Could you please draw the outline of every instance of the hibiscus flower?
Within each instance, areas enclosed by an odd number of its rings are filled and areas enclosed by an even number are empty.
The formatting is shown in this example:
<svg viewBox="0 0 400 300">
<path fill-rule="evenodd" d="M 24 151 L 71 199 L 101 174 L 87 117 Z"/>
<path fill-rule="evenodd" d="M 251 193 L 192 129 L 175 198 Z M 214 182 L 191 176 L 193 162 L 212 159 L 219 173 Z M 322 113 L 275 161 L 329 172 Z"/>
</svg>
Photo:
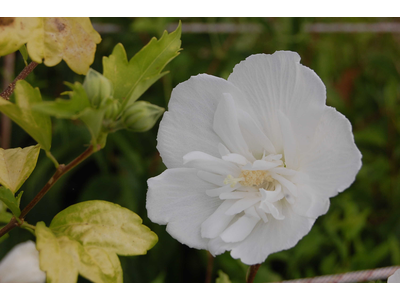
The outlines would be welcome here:
<svg viewBox="0 0 400 300">
<path fill-rule="evenodd" d="M 159 127 L 157 147 L 164 162 L 168 169 L 158 176 L 148 180 L 147 208 L 149 218 L 155 223 L 167 225 L 166 229 L 174 238 L 190 247 L 208 250 L 214 256 L 230 250 L 232 256 L 249 265 L 261 263 L 272 253 L 293 247 L 304 236 L 309 232 L 317 218 L 326 213 L 329 207 L 329 199 L 350 186 L 361 166 L 361 154 L 355 145 L 350 122 L 340 113 L 325 104 L 326 90 L 322 81 L 312 70 L 300 64 L 300 57 L 296 52 L 278 51 L 271 55 L 260 54 L 251 56 L 237 65 L 227 80 L 204 74 L 193 77 L 179 85 L 173 90 L 169 104 L 169 111 L 165 113 Z"/>
<path fill-rule="evenodd" d="M 0 261 L 0 283 L 38 283 L 45 282 L 46 278 L 45 272 L 42 271 L 39 267 L 39 253 L 36 249 L 34 241 L 26 241 L 28 242 L 21 243 L 12 248 L 10 252 Z"/>
</svg>

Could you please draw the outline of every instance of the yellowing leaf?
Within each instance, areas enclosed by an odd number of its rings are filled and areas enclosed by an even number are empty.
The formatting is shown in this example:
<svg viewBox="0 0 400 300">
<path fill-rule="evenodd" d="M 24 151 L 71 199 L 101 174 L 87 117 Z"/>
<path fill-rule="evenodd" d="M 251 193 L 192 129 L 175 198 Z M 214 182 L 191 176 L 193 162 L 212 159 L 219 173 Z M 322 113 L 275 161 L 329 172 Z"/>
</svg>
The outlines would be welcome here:
<svg viewBox="0 0 400 300">
<path fill-rule="evenodd" d="M 46 66 L 53 66 L 59 63 L 63 59 L 73 71 L 79 74 L 86 74 L 90 66 L 93 62 L 96 49 L 96 44 L 100 43 L 101 39 L 100 35 L 93 29 L 89 18 L 0 18 L 0 55 L 4 55 L 18 50 L 23 44 L 27 43 L 27 48 L 29 55 L 34 62 L 41 63 L 43 59 Z"/>
<path fill-rule="evenodd" d="M 112 83 L 114 88 L 114 98 L 119 99 L 124 107 L 134 102 L 156 81 L 168 72 L 161 72 L 168 62 L 169 62 L 179 54 L 181 43 L 181 25 L 179 24 L 178 28 L 173 32 L 169 34 L 165 31 L 160 39 L 152 38 L 148 44 L 144 47 L 133 57 L 128 61 L 126 52 L 122 44 L 116 45 L 111 55 L 103 58 L 104 76 L 108 78 Z"/>
<path fill-rule="evenodd" d="M 147 227 L 143 225 L 140 217 L 131 211 L 116 204 L 105 201 L 97 200 L 92 200 L 72 205 L 55 216 L 49 227 L 54 231 L 56 235 L 66 235 L 73 239 L 78 241 L 85 247 L 96 247 L 122 255 L 143 255 L 156 244 L 159 237 Z"/>
<path fill-rule="evenodd" d="M 24 44 L 28 41 L 33 28 L 39 28 L 41 23 L 41 18 L 36 18 L 28 17 L 30 18 L 14 17 L 0 17 L 0 57 L 16 51 Z"/>
<path fill-rule="evenodd" d="M 35 233 L 37 238 L 36 247 L 39 252 L 39 266 L 46 274 L 47 282 L 70 283 L 76 282 L 78 277 L 78 265 L 75 258 L 76 254 L 74 251 L 71 251 L 71 247 L 66 247 L 65 243 L 69 243 L 62 237 L 60 245 L 60 240 L 55 236 L 51 230 L 45 226 L 44 222 L 39 222 L 36 226 Z"/>
<path fill-rule="evenodd" d="M 9 189 L 14 194 L 22 185 L 30 175 L 35 168 L 39 153 L 40 149 L 39 145 L 35 145 L 37 146 L 32 146 L 21 149 L 22 148 L 17 148 L 9 149 L 5 150 L 0 148 L 0 184 Z"/>
<path fill-rule="evenodd" d="M 33 88 L 30 84 L 23 80 L 19 80 L 16 84 L 15 90 L 16 104 L 15 104 L 0 97 L 0 111 L 6 115 L 26 131 L 31 137 L 37 141 L 44 150 L 49 151 L 51 146 L 51 123 L 50 116 L 32 110 L 32 106 L 38 103 L 42 103 L 42 100 L 40 92 L 38 88 Z"/>
<path fill-rule="evenodd" d="M 123 282 L 122 270 L 118 256 L 114 253 L 97 247 L 84 247 L 78 242 L 64 235 L 56 236 L 51 229 L 47 228 L 43 222 L 38 222 L 35 231 L 37 238 L 37 247 L 39 254 L 40 268 L 46 272 L 48 282 L 76 282 L 78 277 L 78 273 L 84 277 L 94 282 L 101 283 L 113 282 L 114 283 Z"/>
</svg>

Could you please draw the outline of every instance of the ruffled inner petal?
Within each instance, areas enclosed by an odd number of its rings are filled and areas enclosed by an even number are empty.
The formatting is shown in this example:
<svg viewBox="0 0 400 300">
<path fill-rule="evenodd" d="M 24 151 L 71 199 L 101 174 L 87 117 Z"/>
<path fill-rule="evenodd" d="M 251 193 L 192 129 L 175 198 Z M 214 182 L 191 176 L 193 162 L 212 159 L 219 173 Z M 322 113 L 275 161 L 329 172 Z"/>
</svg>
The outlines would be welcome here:
<svg viewBox="0 0 400 300">
<path fill-rule="evenodd" d="M 214 131 L 216 132 L 230 152 L 240 154 L 252 162 L 254 159 L 253 155 L 250 152 L 248 147 L 243 137 L 239 126 L 235 104 L 234 100 L 230 94 L 224 94 L 224 99 L 221 100 L 215 112 L 213 126 Z"/>
<path fill-rule="evenodd" d="M 222 240 L 226 242 L 231 243 L 239 242 L 245 239 L 251 232 L 256 225 L 260 220 L 260 218 L 253 207 L 250 207 L 246 213 L 242 216 L 235 222 L 226 229 L 220 236 Z"/>
<path fill-rule="evenodd" d="M 252 153 L 256 157 L 261 157 L 264 153 L 265 150 L 269 153 L 276 153 L 275 148 L 270 140 L 264 133 L 260 127 L 255 123 L 253 118 L 246 112 L 240 109 L 237 110 L 238 115 L 239 125 L 243 136 L 248 146 Z"/>
<path fill-rule="evenodd" d="M 229 173 L 233 176 L 238 176 L 240 173 L 240 169 L 234 164 L 215 157 L 200 151 L 193 151 L 183 156 L 184 165 L 188 167 L 196 168 L 196 169 L 214 173 L 223 175 L 227 176 Z"/>
<path fill-rule="evenodd" d="M 201 225 L 201 236 L 204 238 L 208 238 L 212 239 L 218 237 L 226 228 L 235 216 L 233 215 L 229 215 L 225 214 L 226 210 L 230 208 L 235 201 L 233 200 L 224 200 L 214 213 L 209 216 Z"/>
</svg>

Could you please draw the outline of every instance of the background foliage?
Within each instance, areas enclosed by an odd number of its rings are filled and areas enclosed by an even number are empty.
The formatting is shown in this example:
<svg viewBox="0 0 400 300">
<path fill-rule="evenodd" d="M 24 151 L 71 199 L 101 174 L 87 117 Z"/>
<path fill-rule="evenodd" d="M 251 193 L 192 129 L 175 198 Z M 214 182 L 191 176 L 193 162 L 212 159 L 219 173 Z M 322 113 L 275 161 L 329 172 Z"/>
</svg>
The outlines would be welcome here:
<svg viewBox="0 0 400 300">
<path fill-rule="evenodd" d="M 182 43 L 183 52 L 166 67 L 171 72 L 153 85 L 140 99 L 166 108 L 172 88 L 194 75 L 205 73 L 227 78 L 236 63 L 255 53 L 272 53 L 277 50 L 291 50 L 299 53 L 303 64 L 311 68 L 321 77 L 327 88 L 327 104 L 333 106 L 351 121 L 357 145 L 363 155 L 363 166 L 354 183 L 349 189 L 332 199 L 328 213 L 317 220 L 311 232 L 292 249 L 271 255 L 261 267 L 255 281 L 268 282 L 381 267 L 400 264 L 400 128 L 400 33 L 319 33 L 307 31 L 309 24 L 322 23 L 358 23 L 399 22 L 398 19 L 382 18 L 328 19 L 318 18 L 91 18 L 92 22 L 103 38 L 98 47 L 92 68 L 102 73 L 102 56 L 109 56 L 117 43 L 123 44 L 130 58 L 154 36 L 159 38 L 165 28 L 170 32 L 175 29 L 179 19 L 183 22 Z M 151 131 L 143 133 L 120 131 L 109 135 L 107 146 L 66 175 L 54 186 L 29 215 L 27 219 L 31 225 L 42 220 L 48 225 L 55 214 L 72 204 L 92 199 L 101 199 L 117 203 L 132 210 L 143 218 L 143 223 L 159 235 L 159 243 L 144 256 L 120 257 L 126 282 L 204 282 L 207 263 L 207 253 L 180 244 L 165 232 L 165 226 L 154 225 L 147 217 L 145 203 L 147 187 L 146 180 L 161 173 L 165 168 L 156 149 L 157 124 Z M 82 124 L 53 118 L 53 135 L 52 152 L 59 162 L 67 163 L 80 154 L 90 142 L 90 134 Z M 66 89 L 62 81 L 83 82 L 84 77 L 73 73 L 64 62 L 51 68 L 40 64 L 26 80 L 33 86 L 41 88 L 43 100 L 54 100 Z M 52 163 L 41 151 L 37 167 L 22 188 L 24 192 L 21 207 L 38 192 L 55 171 Z M 214 259 L 213 282 L 219 275 L 218 269 L 227 274 L 232 282 L 243 282 L 248 267 L 226 253 Z M 15 244 L 33 238 L 29 232 L 16 227 L 0 247 L 0 258 Z M 13 123 L 11 147 L 26 147 L 36 143 L 21 129 Z M 184 31 L 186 26 L 195 23 L 204 24 L 210 31 L 225 23 L 236 29 L 231 32 L 218 33 L 212 32 L 196 33 Z M 24 67 L 23 58 L 17 53 L 16 74 Z M 236 28 L 248 28 L 244 33 Z"/>
</svg>

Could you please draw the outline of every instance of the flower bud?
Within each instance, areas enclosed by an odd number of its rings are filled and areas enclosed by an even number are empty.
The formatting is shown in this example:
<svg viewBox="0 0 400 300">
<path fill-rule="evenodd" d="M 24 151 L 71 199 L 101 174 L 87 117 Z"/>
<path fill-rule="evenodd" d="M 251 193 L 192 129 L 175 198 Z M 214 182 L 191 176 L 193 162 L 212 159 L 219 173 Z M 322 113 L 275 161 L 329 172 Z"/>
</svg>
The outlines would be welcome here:
<svg viewBox="0 0 400 300">
<path fill-rule="evenodd" d="M 120 109 L 121 106 L 118 100 L 112 100 L 112 102 L 107 109 L 104 116 L 105 119 L 111 119 L 111 120 L 116 118 Z"/>
<path fill-rule="evenodd" d="M 113 87 L 111 81 L 98 72 L 90 68 L 84 80 L 83 86 L 85 90 L 89 100 L 93 107 L 97 108 L 101 106 L 105 102 L 107 98 L 111 98 L 113 94 Z"/>
<path fill-rule="evenodd" d="M 138 101 L 133 104 L 127 107 L 123 113 L 122 120 L 126 128 L 129 130 L 137 132 L 143 132 L 148 130 L 152 128 L 156 122 L 159 117 L 161 116 L 165 109 L 163 108 L 145 101 Z"/>
</svg>

